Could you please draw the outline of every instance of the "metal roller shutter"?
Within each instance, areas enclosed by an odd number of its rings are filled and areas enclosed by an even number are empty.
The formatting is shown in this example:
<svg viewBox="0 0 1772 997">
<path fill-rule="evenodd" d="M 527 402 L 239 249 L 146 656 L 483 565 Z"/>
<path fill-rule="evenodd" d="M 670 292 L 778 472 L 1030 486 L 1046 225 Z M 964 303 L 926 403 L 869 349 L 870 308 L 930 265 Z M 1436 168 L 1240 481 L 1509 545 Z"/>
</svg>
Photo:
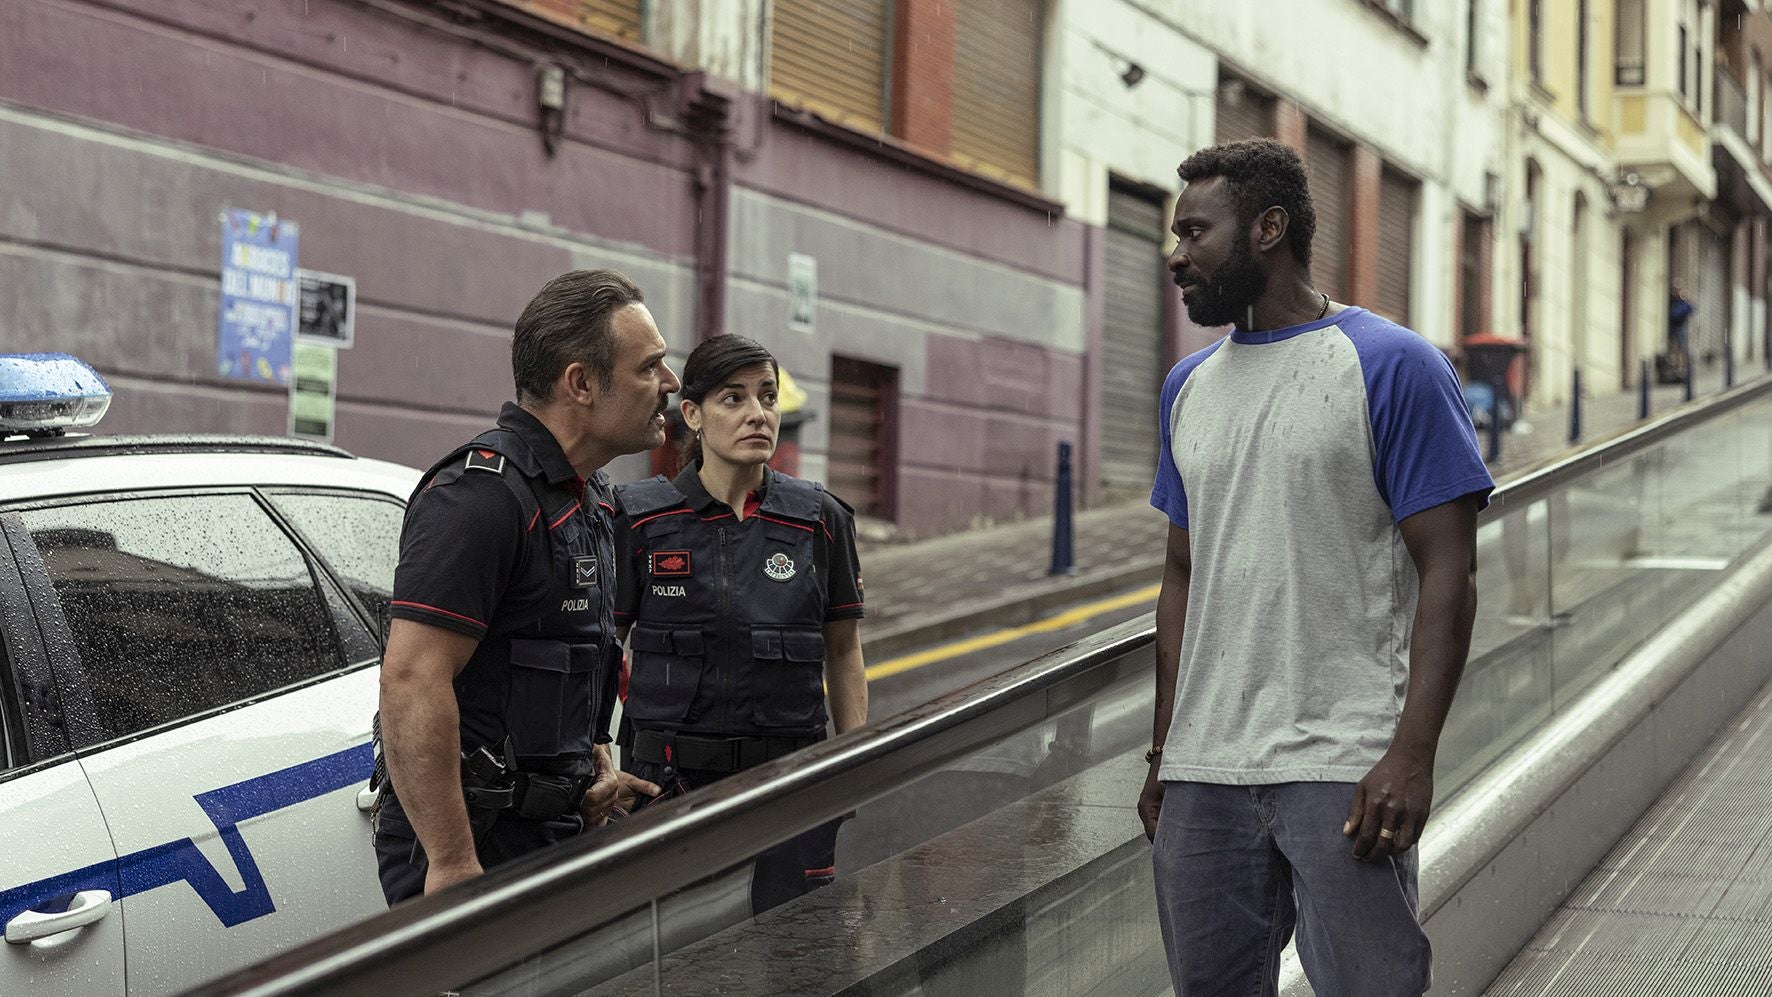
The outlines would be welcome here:
<svg viewBox="0 0 1772 997">
<path fill-rule="evenodd" d="M 832 366 L 828 483 L 830 491 L 846 501 L 860 514 L 890 519 L 894 513 L 889 486 L 892 430 L 891 422 L 896 400 L 896 373 L 890 368 L 834 356 Z"/>
<path fill-rule="evenodd" d="M 1225 76 L 1220 79 L 1216 100 L 1216 142 L 1221 143 L 1260 137 L 1271 137 L 1274 129 L 1274 102 L 1271 97 L 1257 90 L 1239 77 Z"/>
<path fill-rule="evenodd" d="M 588 27 L 599 32 L 637 43 L 642 42 L 643 0 L 579 0 L 580 18 Z"/>
<path fill-rule="evenodd" d="M 1378 290 L 1375 312 L 1406 326 L 1410 320 L 1410 294 L 1413 240 L 1417 186 L 1414 180 L 1387 168 L 1382 172 L 1379 201 Z"/>
<path fill-rule="evenodd" d="M 1312 247 L 1312 277 L 1318 290 L 1339 301 L 1346 300 L 1352 170 L 1350 147 L 1319 129 L 1310 129 L 1307 135 L 1305 164 L 1316 214 L 1316 227 Z"/>
<path fill-rule="evenodd" d="M 956 162 L 984 173 L 1031 186 L 1038 184 L 1043 3 L 1039 0 L 960 0 L 956 11 L 951 153 Z"/>
<path fill-rule="evenodd" d="M 813 111 L 856 128 L 884 132 L 889 0 L 775 0 L 771 34 L 770 93 L 775 99 Z"/>
<path fill-rule="evenodd" d="M 1156 426 L 1161 384 L 1164 377 L 1162 307 L 1164 282 L 1162 233 L 1164 229 L 1163 206 L 1129 191 L 1111 190 L 1105 252 L 1105 315 L 1102 360 L 1101 484 L 1109 490 L 1149 491 L 1154 475 L 1157 444 Z"/>
</svg>

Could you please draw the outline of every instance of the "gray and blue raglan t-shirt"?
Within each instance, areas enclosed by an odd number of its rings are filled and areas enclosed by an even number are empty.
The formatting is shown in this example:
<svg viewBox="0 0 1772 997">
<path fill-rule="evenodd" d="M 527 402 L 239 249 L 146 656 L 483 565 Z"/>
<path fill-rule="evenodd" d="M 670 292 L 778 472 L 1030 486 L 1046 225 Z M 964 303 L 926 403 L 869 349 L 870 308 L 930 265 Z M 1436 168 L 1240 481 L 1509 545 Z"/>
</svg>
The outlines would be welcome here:
<svg viewBox="0 0 1772 997">
<path fill-rule="evenodd" d="M 1492 486 L 1451 365 L 1437 348 L 1413 332 L 1358 307 L 1307 324 L 1265 332 L 1237 332 L 1177 364 L 1161 393 L 1161 448 L 1151 503 L 1189 533 L 1193 565 L 1171 726 L 1159 770 L 1161 780 L 1238 784 L 1359 780 L 1380 759 L 1395 732 L 1406 690 L 1410 636 L 1419 581 L 1396 524 L 1418 512 L 1476 492 L 1486 500 Z"/>
</svg>

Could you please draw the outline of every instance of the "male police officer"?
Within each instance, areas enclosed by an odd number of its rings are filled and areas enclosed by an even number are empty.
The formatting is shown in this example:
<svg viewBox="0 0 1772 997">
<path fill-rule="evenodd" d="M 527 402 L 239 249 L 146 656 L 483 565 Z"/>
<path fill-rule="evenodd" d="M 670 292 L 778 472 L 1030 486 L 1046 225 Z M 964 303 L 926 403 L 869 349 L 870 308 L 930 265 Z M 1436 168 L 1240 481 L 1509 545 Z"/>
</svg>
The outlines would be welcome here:
<svg viewBox="0 0 1772 997">
<path fill-rule="evenodd" d="M 376 818 L 376 847 L 381 883 L 389 903 L 436 890 L 606 820 L 613 804 L 660 788 L 615 770 L 606 747 L 617 676 L 612 608 L 613 560 L 609 483 L 599 469 L 615 457 L 663 443 L 667 397 L 681 385 L 665 363 L 666 347 L 635 284 L 612 270 L 570 272 L 546 284 L 517 321 L 511 357 L 518 401 L 504 404 L 497 426 L 438 462 L 425 476 L 406 513 L 381 679 L 380 728 L 390 782 Z"/>
</svg>

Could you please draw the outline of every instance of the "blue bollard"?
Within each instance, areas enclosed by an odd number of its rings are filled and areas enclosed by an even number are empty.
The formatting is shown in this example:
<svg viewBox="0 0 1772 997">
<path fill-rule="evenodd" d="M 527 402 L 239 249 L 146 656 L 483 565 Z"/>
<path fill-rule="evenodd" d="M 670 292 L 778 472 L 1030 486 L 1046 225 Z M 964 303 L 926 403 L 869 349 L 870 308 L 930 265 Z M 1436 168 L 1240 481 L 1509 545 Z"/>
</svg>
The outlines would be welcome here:
<svg viewBox="0 0 1772 997">
<path fill-rule="evenodd" d="M 1724 386 L 1726 390 L 1734 386 L 1734 368 L 1733 345 L 1731 341 L 1726 338 L 1724 346 Z"/>
<path fill-rule="evenodd" d="M 1692 355 L 1689 348 L 1682 351 L 1684 366 L 1683 400 L 1690 403 L 1694 397 L 1694 385 Z"/>
<path fill-rule="evenodd" d="M 1053 533 L 1050 575 L 1074 575 L 1076 571 L 1074 554 L 1072 445 L 1068 442 L 1059 442 L 1058 447 L 1058 461 L 1055 485 L 1055 516 Z"/>
<path fill-rule="evenodd" d="M 1651 367 L 1649 359 L 1642 359 L 1640 363 L 1638 409 L 1638 421 L 1645 421 L 1650 417 L 1651 407 L 1651 386 L 1650 375 Z"/>
<path fill-rule="evenodd" d="M 1572 375 L 1572 390 L 1570 410 L 1569 442 L 1573 445 L 1579 442 L 1582 434 L 1582 382 L 1580 368 L 1575 368 Z"/>
</svg>

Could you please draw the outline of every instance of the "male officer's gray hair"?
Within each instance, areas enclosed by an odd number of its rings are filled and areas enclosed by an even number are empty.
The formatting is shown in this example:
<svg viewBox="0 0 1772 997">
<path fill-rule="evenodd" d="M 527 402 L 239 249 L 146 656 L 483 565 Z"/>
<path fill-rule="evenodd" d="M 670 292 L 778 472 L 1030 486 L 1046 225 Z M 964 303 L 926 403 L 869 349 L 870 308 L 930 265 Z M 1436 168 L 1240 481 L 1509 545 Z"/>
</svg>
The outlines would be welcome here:
<svg viewBox="0 0 1772 997">
<path fill-rule="evenodd" d="M 545 402 L 552 398 L 553 387 L 562 372 L 573 362 L 583 362 L 595 376 L 600 387 L 607 391 L 613 384 L 615 349 L 611 320 L 614 313 L 627 305 L 644 302 L 642 291 L 625 275 L 610 269 L 575 270 L 550 280 L 533 298 L 517 321 L 512 346 L 512 367 L 518 403 Z"/>
</svg>

